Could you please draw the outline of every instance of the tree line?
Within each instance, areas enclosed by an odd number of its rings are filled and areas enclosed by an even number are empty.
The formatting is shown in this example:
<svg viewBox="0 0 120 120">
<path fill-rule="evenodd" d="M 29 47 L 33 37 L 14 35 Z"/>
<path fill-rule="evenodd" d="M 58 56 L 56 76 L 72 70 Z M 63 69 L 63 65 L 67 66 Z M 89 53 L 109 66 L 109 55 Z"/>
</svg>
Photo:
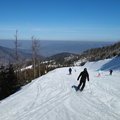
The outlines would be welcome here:
<svg viewBox="0 0 120 120">
<path fill-rule="evenodd" d="M 14 93 L 20 89 L 21 87 L 21 86 L 25 85 L 30 82 L 34 79 L 46 73 L 46 66 L 43 64 L 41 64 L 41 56 L 39 51 L 40 47 L 40 43 L 39 40 L 34 37 L 31 38 L 32 42 L 32 47 L 31 45 L 32 53 L 32 58 L 27 61 L 25 61 L 21 60 L 21 57 L 19 53 L 19 48 L 20 46 L 18 38 L 18 32 L 16 29 L 15 39 L 15 43 L 14 41 L 15 47 L 14 56 L 15 62 L 13 63 L 12 64 L 10 60 L 8 65 L 4 64 L 4 61 L 1 61 L 0 70 L 0 100 Z M 32 66 L 31 69 L 28 69 L 24 68 L 28 65 L 30 65 Z"/>
<path fill-rule="evenodd" d="M 99 48 L 95 48 L 88 50 L 84 51 L 79 57 L 79 59 L 83 59 L 86 58 L 88 62 L 89 61 L 98 61 L 99 60 L 111 58 L 116 56 L 120 56 L 120 42 L 118 42 L 113 45 Z"/>
</svg>

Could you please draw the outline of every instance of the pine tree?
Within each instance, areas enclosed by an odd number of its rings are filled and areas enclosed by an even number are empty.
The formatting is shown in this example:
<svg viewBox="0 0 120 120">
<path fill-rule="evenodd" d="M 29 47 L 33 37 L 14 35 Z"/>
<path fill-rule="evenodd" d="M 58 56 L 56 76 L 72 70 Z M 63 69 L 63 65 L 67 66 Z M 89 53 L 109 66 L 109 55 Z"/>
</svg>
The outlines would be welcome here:
<svg viewBox="0 0 120 120">
<path fill-rule="evenodd" d="M 0 72 L 0 99 L 2 99 L 9 96 L 10 95 L 16 92 L 19 88 L 17 78 L 13 68 L 13 65 L 10 65 L 6 68 L 2 66 Z"/>
</svg>

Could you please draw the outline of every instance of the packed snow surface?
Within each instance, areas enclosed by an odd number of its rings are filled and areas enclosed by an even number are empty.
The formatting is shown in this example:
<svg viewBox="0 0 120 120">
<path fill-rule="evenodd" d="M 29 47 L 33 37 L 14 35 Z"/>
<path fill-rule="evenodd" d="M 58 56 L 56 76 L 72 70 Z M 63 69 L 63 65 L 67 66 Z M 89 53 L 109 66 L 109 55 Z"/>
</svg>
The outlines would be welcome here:
<svg viewBox="0 0 120 120">
<path fill-rule="evenodd" d="M 82 67 L 72 67 L 72 73 L 73 74 L 69 75 L 68 70 L 70 68 L 62 68 L 56 69 L 39 78 L 32 81 L 32 82 L 25 86 L 19 91 L 7 98 L 1 101 L 0 102 L 0 120 L 120 120 L 120 77 L 119 64 L 117 70 L 114 69 L 112 75 L 109 75 L 109 70 L 108 72 L 107 66 L 110 66 L 110 62 L 112 66 L 116 64 L 115 62 L 113 65 L 113 59 L 107 59 L 109 60 L 104 60 L 96 62 L 87 63 L 86 65 Z M 86 82 L 86 86 L 83 92 L 78 91 L 77 93 L 72 86 L 74 85 L 78 85 L 79 81 L 77 81 L 77 78 L 79 74 L 84 68 L 85 67 L 88 69 L 90 79 L 91 80 Z M 97 76 L 98 72 L 97 70 L 101 69 L 101 71 L 103 67 L 107 69 L 103 70 L 100 77 Z"/>
</svg>

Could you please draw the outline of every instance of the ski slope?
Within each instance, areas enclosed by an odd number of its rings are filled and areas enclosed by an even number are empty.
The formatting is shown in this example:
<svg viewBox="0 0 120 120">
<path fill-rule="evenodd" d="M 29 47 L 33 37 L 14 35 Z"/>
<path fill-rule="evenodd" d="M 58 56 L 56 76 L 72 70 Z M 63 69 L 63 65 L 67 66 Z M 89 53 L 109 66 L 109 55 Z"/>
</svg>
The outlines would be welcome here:
<svg viewBox="0 0 120 120">
<path fill-rule="evenodd" d="M 114 59 L 103 60 L 96 62 L 91 62 L 82 67 L 72 67 L 72 75 L 68 75 L 68 69 L 70 68 L 62 68 L 56 69 L 41 77 L 32 81 L 32 82 L 25 86 L 19 91 L 7 98 L 1 101 L 0 102 L 0 120 L 120 120 L 120 69 L 119 64 L 116 70 L 115 68 L 111 77 L 107 68 L 106 66 L 103 72 L 102 70 L 101 77 L 97 77 L 97 70 L 101 69 L 106 65 L 107 65 L 109 69 L 108 63 L 110 65 L 111 61 L 112 61 L 117 58 L 113 58 Z M 83 92 L 78 91 L 77 93 L 72 87 L 72 85 L 78 85 L 78 83 L 77 78 L 79 74 L 84 68 L 85 66 L 86 68 L 87 66 L 90 77 L 90 82 L 87 81 L 86 86 Z M 116 65 L 116 62 L 115 63 L 111 65 Z M 119 62 L 120 58 L 118 59 Z"/>
</svg>

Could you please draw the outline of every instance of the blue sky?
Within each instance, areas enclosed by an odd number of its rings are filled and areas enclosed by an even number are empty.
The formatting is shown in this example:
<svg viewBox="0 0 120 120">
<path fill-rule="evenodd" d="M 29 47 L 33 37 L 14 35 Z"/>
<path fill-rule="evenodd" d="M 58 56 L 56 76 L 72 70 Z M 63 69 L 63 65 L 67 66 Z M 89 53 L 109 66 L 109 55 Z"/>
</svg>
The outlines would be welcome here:
<svg viewBox="0 0 120 120">
<path fill-rule="evenodd" d="M 0 39 L 14 39 L 15 32 L 16 28 L 18 31 L 18 35 L 19 39 L 30 39 L 33 35 L 37 38 L 42 40 L 98 40 L 105 41 L 112 40 L 116 41 L 120 40 L 120 0 L 0 0 Z"/>
</svg>

